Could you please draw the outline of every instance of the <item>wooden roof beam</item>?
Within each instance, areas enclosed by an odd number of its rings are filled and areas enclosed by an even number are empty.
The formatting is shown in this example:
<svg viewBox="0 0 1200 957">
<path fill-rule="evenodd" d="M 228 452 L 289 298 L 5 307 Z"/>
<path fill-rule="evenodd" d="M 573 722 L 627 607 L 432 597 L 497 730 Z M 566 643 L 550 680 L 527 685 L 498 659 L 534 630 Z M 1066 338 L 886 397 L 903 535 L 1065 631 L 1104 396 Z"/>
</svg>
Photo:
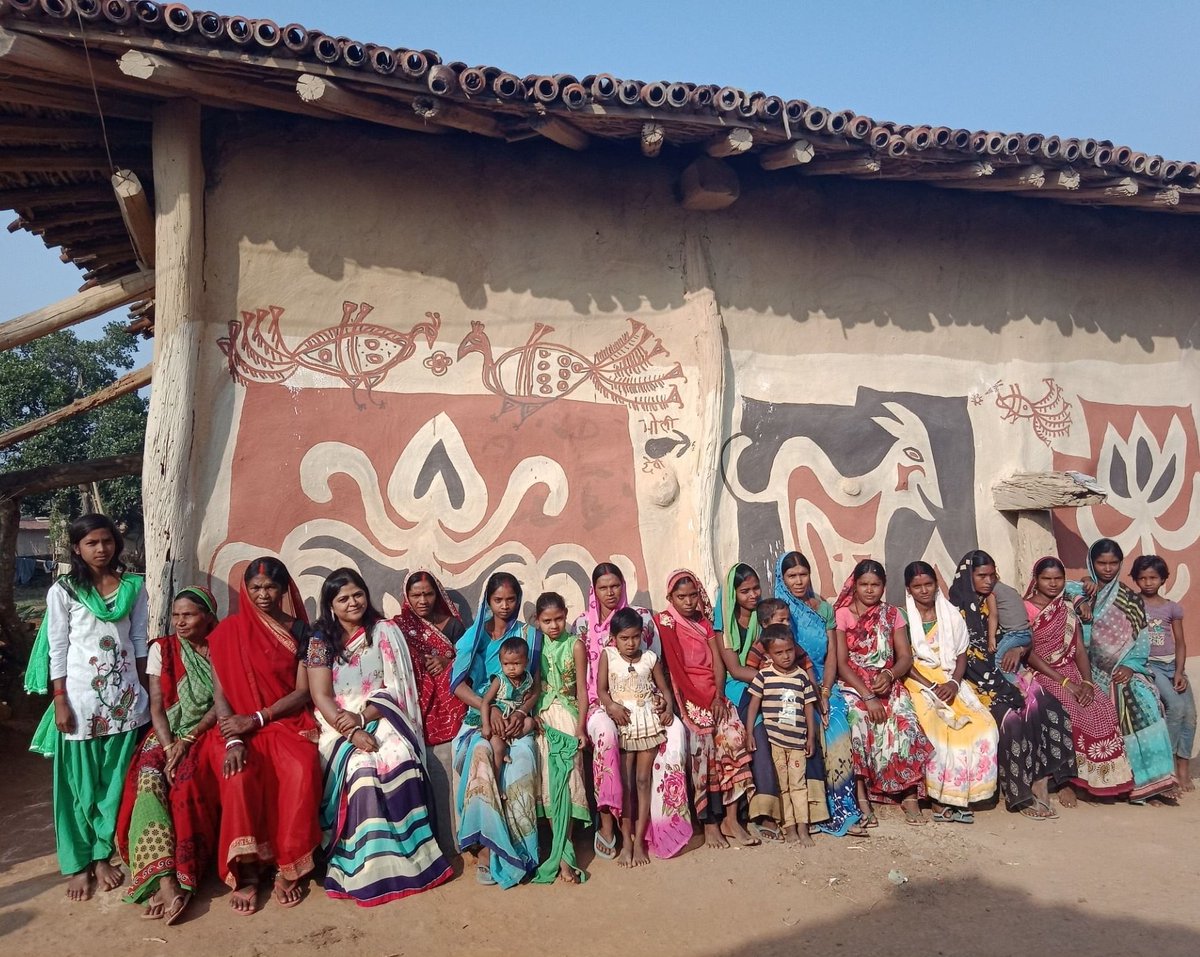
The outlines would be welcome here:
<svg viewBox="0 0 1200 957">
<path fill-rule="evenodd" d="M 716 158 L 725 158 L 742 154 L 751 149 L 754 144 L 753 132 L 744 128 L 733 128 L 714 137 L 706 143 L 704 149 L 709 156 Z"/>
<path fill-rule="evenodd" d="M 778 170 L 806 164 L 812 161 L 815 155 L 815 151 L 811 143 L 802 139 L 797 139 L 784 146 L 761 152 L 759 161 L 762 168 L 768 170 Z"/>
<path fill-rule="evenodd" d="M 506 135 L 500 124 L 492 117 L 469 110 L 443 99 L 428 95 L 420 95 L 413 98 L 411 108 L 414 114 L 420 119 L 441 126 L 445 126 L 489 137 L 503 139 Z M 435 128 L 433 132 L 442 132 Z"/>
<path fill-rule="evenodd" d="M 1096 182 L 1081 182 L 1075 189 L 1062 189 L 1055 192 L 1053 198 L 1062 202 L 1119 204 L 1139 196 L 1139 185 L 1132 177 L 1115 177 L 1106 181 Z M 1032 193 L 1025 192 L 1020 195 L 1040 195 L 1042 191 Z"/>
<path fill-rule="evenodd" d="M 684 208 L 695 211 L 712 211 L 726 208 L 736 201 L 740 193 L 740 184 L 736 172 L 725 162 L 706 156 L 700 156 L 683 171 L 680 182 L 681 201 Z"/>
<path fill-rule="evenodd" d="M 61 208 L 68 208 L 68 204 L 104 202 L 113 200 L 111 186 L 101 180 L 94 182 L 60 185 L 43 185 L 18 187 L 0 190 L 0 209 L 27 209 L 32 207 Z"/>
<path fill-rule="evenodd" d="M 142 469 L 143 455 L 138 453 L 78 462 L 60 463 L 54 465 L 0 474 L 0 494 L 6 498 L 16 498 L 88 482 L 105 480 L 125 475 L 140 474 Z"/>
<path fill-rule="evenodd" d="M 31 217 L 19 216 L 10 223 L 7 228 L 10 233 L 23 229 L 38 235 L 42 235 L 57 228 L 74 226 L 79 224 L 103 222 L 121 218 L 120 210 L 113 203 L 93 206 L 83 206 L 65 207 L 56 212 L 43 212 L 40 208 Z"/>
<path fill-rule="evenodd" d="M 648 158 L 657 158 L 665 141 L 665 132 L 661 123 L 648 121 L 642 125 L 640 137 L 642 154 Z"/>
<path fill-rule="evenodd" d="M 547 114 L 543 111 L 529 121 L 531 128 L 544 137 L 564 147 L 578 151 L 586 150 L 590 144 L 590 136 L 579 128 L 561 119 Z"/>
<path fill-rule="evenodd" d="M 81 223 L 45 228 L 35 232 L 49 248 L 124 236 L 119 211 L 113 209 L 114 216 L 91 223 Z"/>
<path fill-rule="evenodd" d="M 7 144 L 35 145 L 50 144 L 102 144 L 104 140 L 104 130 L 97 121 L 50 119 L 43 117 L 2 116 L 0 120 L 0 142 Z M 109 142 L 142 143 L 149 137 L 149 125 L 140 128 L 130 125 L 109 124 L 107 128 Z M 0 93 L 0 102 L 4 95 Z"/>
<path fill-rule="evenodd" d="M 802 165 L 799 169 L 806 175 L 835 175 L 870 176 L 880 172 L 881 164 L 879 160 L 871 156 L 860 156 L 848 158 L 827 158 L 817 157 L 812 162 Z"/>
<path fill-rule="evenodd" d="M 109 156 L 102 150 L 64 150 L 43 147 L 28 149 L 7 149 L 0 152 L 0 173 L 107 172 L 110 168 Z M 147 164 L 150 157 L 145 156 Z"/>
<path fill-rule="evenodd" d="M 348 90 L 332 80 L 312 74 L 304 74 L 298 78 L 295 85 L 296 103 L 325 115 L 338 115 L 415 132 L 434 133 L 446 132 L 442 127 L 416 116 L 411 109 L 405 109 L 378 98 Z M 308 110 L 297 108 L 293 112 L 305 112 Z"/>
<path fill-rule="evenodd" d="M 137 50 L 128 50 L 116 62 L 121 73 L 135 81 L 143 82 L 146 94 L 167 92 L 217 103 L 222 106 L 250 106 L 304 115 L 317 115 L 324 119 L 337 118 L 338 114 L 326 110 L 314 104 L 307 104 L 287 92 L 252 81 L 246 81 L 204 70 L 188 67 L 166 57 Z"/>
<path fill-rule="evenodd" d="M 96 116 L 96 101 L 90 90 L 86 92 L 55 87 L 47 83 L 26 84 L 6 79 L 0 89 L 0 103 L 33 108 L 50 109 L 90 116 Z M 151 113 L 151 105 L 101 89 L 99 95 L 105 117 L 146 121 Z"/>
<path fill-rule="evenodd" d="M 87 320 L 141 298 L 154 291 L 154 272 L 141 272 L 73 295 L 51 305 L 0 324 L 0 350 L 6 350 Z"/>
<path fill-rule="evenodd" d="M 1040 190 L 1045 183 L 1046 177 L 1044 169 L 1038 165 L 1005 167 L 994 170 L 991 175 L 984 177 L 969 177 L 957 180 L 949 179 L 940 181 L 937 185 L 953 189 L 967 189 L 981 191 L 1025 191 Z"/>
<path fill-rule="evenodd" d="M 140 369 L 128 373 L 113 383 L 60 409 L 0 434 L 0 449 L 6 448 L 40 433 L 64 420 L 89 411 L 150 384 L 154 365 L 150 363 Z"/>
<path fill-rule="evenodd" d="M 140 267 L 145 270 L 153 269 L 155 264 L 155 218 L 145 190 L 136 174 L 130 170 L 119 170 L 112 176 L 112 185 L 128 235 L 131 241 Z"/>
</svg>

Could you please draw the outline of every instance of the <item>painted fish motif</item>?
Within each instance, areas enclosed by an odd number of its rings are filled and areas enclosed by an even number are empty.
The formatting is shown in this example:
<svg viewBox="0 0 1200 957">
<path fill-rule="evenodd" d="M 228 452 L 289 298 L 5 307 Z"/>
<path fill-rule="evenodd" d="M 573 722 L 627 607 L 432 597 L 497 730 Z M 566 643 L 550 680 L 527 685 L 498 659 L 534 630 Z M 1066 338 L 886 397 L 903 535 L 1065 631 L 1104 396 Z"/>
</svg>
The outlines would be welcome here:
<svg viewBox="0 0 1200 957">
<path fill-rule="evenodd" d="M 1029 419 L 1036 437 L 1049 448 L 1052 439 L 1069 435 L 1072 423 L 1072 404 L 1065 399 L 1062 389 L 1053 378 L 1047 378 L 1042 380 L 1047 388 L 1046 394 L 1035 401 L 1026 396 L 1017 384 L 1009 384 L 1007 393 L 997 393 L 996 404 L 1004 413 L 1003 421 L 1013 423 L 1021 419 Z"/>
<path fill-rule="evenodd" d="M 440 313 L 429 312 L 406 333 L 365 320 L 374 308 L 371 304 L 345 301 L 341 323 L 318 331 L 293 348 L 284 341 L 279 325 L 285 308 L 275 305 L 241 313 L 241 320 L 230 320 L 227 335 L 216 341 L 227 358 L 230 375 L 237 382 L 284 382 L 300 368 L 336 377 L 350 386 L 353 400 L 359 409 L 365 409 L 367 401 L 382 408 L 383 403 L 374 398 L 373 391 L 392 369 L 412 356 L 421 335 L 432 348 L 440 329 Z M 360 388 L 365 394 L 365 403 L 359 400 Z"/>
</svg>

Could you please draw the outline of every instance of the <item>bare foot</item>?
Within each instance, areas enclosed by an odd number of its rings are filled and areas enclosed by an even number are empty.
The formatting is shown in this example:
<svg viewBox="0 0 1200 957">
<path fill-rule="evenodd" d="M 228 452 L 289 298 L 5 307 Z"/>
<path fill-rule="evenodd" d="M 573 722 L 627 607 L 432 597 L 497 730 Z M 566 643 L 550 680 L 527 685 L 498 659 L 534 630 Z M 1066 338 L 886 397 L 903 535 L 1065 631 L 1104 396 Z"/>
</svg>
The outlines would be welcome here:
<svg viewBox="0 0 1200 957">
<path fill-rule="evenodd" d="M 809 833 L 807 827 L 802 826 L 798 828 L 798 841 L 801 846 L 806 847 L 815 847 L 816 845 Z"/>
<path fill-rule="evenodd" d="M 1184 792 L 1194 792 L 1196 788 L 1193 780 L 1190 777 L 1182 780 L 1179 786 L 1180 790 Z"/>
<path fill-rule="evenodd" d="M 1065 785 L 1058 790 L 1057 795 L 1060 804 L 1065 808 L 1075 808 L 1078 803 L 1076 793 L 1071 785 Z"/>
<path fill-rule="evenodd" d="M 1176 778 L 1178 782 L 1179 789 L 1184 792 L 1191 792 L 1195 790 L 1195 785 L 1191 777 L 1190 768 L 1190 759 L 1184 758 L 1176 758 Z"/>
<path fill-rule="evenodd" d="M 651 862 L 645 847 L 644 842 L 633 842 L 638 845 L 634 850 L 631 866 L 638 867 L 651 864 Z"/>
<path fill-rule="evenodd" d="M 632 841 L 625 841 L 617 860 L 618 865 L 623 868 L 629 868 L 633 866 L 633 862 Z"/>
<path fill-rule="evenodd" d="M 732 841 L 738 842 L 745 847 L 759 846 L 761 842 L 747 831 L 736 818 L 731 815 L 720 824 L 720 831 L 722 835 Z"/>
<path fill-rule="evenodd" d="M 84 901 L 90 899 L 93 895 L 93 868 L 90 864 L 87 868 L 71 876 L 68 882 L 66 893 L 69 900 L 76 901 Z"/>
<path fill-rule="evenodd" d="M 252 915 L 257 911 L 258 907 L 257 899 L 258 895 L 258 885 L 253 883 L 239 885 L 230 896 L 230 906 L 237 913 L 244 916 Z"/>
<path fill-rule="evenodd" d="M 281 875 L 277 875 L 274 884 L 274 896 L 281 905 L 288 908 L 293 907 L 301 901 L 303 894 L 299 881 L 288 880 Z"/>
<path fill-rule="evenodd" d="M 559 870 L 558 881 L 571 884 L 579 884 L 580 880 L 578 874 L 567 862 L 561 861 Z"/>
<path fill-rule="evenodd" d="M 799 838 L 797 832 L 797 828 L 794 826 L 787 826 L 782 829 L 784 842 L 787 844 L 794 844 L 799 843 Z"/>
<path fill-rule="evenodd" d="M 110 892 L 122 886 L 124 879 L 124 874 L 121 868 L 114 866 L 107 860 L 95 861 L 95 873 L 99 887 L 105 892 Z"/>
<path fill-rule="evenodd" d="M 705 841 L 706 847 L 717 849 L 724 849 L 729 846 L 728 842 L 722 834 L 720 826 L 716 824 L 704 824 Z"/>
</svg>

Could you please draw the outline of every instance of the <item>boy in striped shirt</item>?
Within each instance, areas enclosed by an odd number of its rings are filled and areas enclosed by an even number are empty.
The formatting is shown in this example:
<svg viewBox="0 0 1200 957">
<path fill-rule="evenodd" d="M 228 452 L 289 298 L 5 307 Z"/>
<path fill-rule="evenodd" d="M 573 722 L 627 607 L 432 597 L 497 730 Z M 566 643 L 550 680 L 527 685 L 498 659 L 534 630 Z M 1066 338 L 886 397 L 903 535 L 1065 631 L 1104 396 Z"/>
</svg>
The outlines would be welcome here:
<svg viewBox="0 0 1200 957">
<path fill-rule="evenodd" d="M 746 728 L 753 728 L 761 711 L 779 784 L 785 841 L 812 845 L 808 832 L 809 815 L 806 761 L 812 756 L 814 746 L 810 731 L 815 728 L 816 691 L 810 678 L 797 661 L 797 648 L 790 627 L 782 624 L 772 624 L 764 628 L 760 639 L 769 659 L 749 685 L 750 699 L 746 721 Z M 747 745 L 750 751 L 756 750 L 753 735 L 747 735 Z"/>
</svg>

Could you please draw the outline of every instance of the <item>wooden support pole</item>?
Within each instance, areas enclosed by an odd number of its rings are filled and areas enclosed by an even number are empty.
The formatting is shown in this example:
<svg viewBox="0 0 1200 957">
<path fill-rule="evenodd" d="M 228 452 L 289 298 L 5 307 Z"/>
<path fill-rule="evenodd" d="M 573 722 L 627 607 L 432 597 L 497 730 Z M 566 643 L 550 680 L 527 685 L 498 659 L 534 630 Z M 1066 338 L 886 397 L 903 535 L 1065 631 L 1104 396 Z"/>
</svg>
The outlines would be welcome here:
<svg viewBox="0 0 1200 957">
<path fill-rule="evenodd" d="M 751 149 L 754 142 L 752 131 L 744 128 L 733 128 L 709 140 L 705 146 L 705 150 L 708 155 L 715 158 L 724 158 L 741 154 Z"/>
<path fill-rule="evenodd" d="M 665 138 L 664 128 L 660 123 L 647 121 L 643 125 L 641 131 L 641 152 L 648 158 L 655 158 L 660 154 Z"/>
<path fill-rule="evenodd" d="M 1017 581 L 1029 580 L 1034 563 L 1043 556 L 1056 554 L 1056 542 L 1054 537 L 1051 510 L 1055 508 L 1090 506 L 1103 503 L 1108 495 L 1092 477 L 1075 472 L 1043 472 L 1039 473 L 1018 473 L 993 485 L 992 489 L 994 506 L 1009 517 L 1015 526 L 1015 550 Z"/>
<path fill-rule="evenodd" d="M 335 114 L 411 131 L 431 133 L 444 132 L 437 124 L 421 119 L 411 111 L 377 98 L 347 90 L 333 81 L 313 74 L 304 74 L 297 79 L 295 88 L 298 98 L 297 103 L 304 104 L 325 114 Z"/>
<path fill-rule="evenodd" d="M 190 494 L 195 414 L 203 324 L 204 203 L 205 177 L 201 147 L 201 106 L 196 101 L 171 101 L 156 109 L 153 130 L 153 176 L 156 209 L 155 374 L 144 446 L 143 505 L 151 629 L 166 627 L 167 596 L 174 594 L 175 585 L 195 580 L 196 558 Z"/>
<path fill-rule="evenodd" d="M 547 115 L 543 113 L 530 121 L 531 128 L 544 137 L 564 147 L 578 151 L 586 150 L 590 144 L 590 139 L 589 135 L 566 121 Z"/>
<path fill-rule="evenodd" d="M 688 166 L 682 173 L 680 184 L 682 206 L 688 210 L 709 211 L 726 208 L 736 201 L 740 193 L 740 185 L 736 172 L 722 161 L 706 156 L 701 156 Z"/>
<path fill-rule="evenodd" d="M 811 162 L 815 154 L 815 150 L 807 140 L 795 140 L 787 145 L 763 152 L 760 157 L 760 164 L 763 169 L 770 170 L 778 170 Z"/>
<path fill-rule="evenodd" d="M 18 317 L 0 325 L 0 350 L 10 349 L 45 335 L 84 321 L 143 297 L 155 289 L 155 273 L 141 272 L 78 293 L 47 307 Z"/>
<path fill-rule="evenodd" d="M 125 169 L 116 171 L 112 178 L 113 189 L 128 233 L 141 268 L 147 270 L 155 268 L 155 242 L 154 217 L 145 191 L 140 180 L 134 172 Z"/>
<path fill-rule="evenodd" d="M 115 382 L 91 394 L 55 411 L 0 434 L 0 449 L 6 448 L 40 433 L 69 418 L 85 413 L 150 384 L 152 376 L 152 363 L 126 374 Z"/>
</svg>

